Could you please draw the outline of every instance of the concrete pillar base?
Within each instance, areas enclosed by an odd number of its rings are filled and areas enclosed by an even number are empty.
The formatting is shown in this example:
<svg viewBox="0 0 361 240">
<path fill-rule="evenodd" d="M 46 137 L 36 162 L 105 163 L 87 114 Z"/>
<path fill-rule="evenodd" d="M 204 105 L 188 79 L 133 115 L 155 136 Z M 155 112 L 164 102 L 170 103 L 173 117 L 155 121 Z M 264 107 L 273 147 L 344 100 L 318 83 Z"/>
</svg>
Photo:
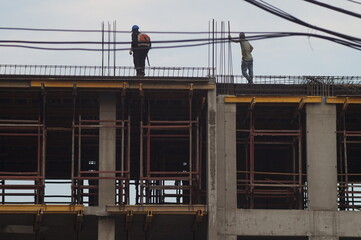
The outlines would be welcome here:
<svg viewBox="0 0 361 240">
<path fill-rule="evenodd" d="M 115 221 L 113 218 L 107 217 L 99 217 L 98 222 L 98 239 L 101 240 L 115 240 Z"/>
</svg>

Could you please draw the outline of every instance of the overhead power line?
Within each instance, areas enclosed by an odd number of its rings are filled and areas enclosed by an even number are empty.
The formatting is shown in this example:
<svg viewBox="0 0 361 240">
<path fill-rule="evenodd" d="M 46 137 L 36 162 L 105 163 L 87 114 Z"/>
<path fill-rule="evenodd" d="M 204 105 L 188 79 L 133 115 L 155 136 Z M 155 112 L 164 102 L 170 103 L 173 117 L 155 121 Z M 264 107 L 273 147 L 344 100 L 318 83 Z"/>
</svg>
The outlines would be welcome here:
<svg viewBox="0 0 361 240">
<path fill-rule="evenodd" d="M 108 32 L 115 33 L 119 33 L 130 34 L 131 32 L 132 31 L 106 30 L 107 29 L 102 30 L 82 29 L 63 29 L 43 28 L 25 28 L 5 27 L 0 27 L 0 30 L 19 31 L 38 31 L 43 32 L 68 32 L 75 33 L 73 32 L 82 33 L 103 33 L 101 32 L 108 33 Z M 147 33 L 166 34 L 209 34 L 209 32 L 201 31 L 142 31 Z"/>
<path fill-rule="evenodd" d="M 361 2 L 359 2 L 355 0 L 348 0 L 346 1 L 352 2 L 357 4 L 361 4 Z"/>
<path fill-rule="evenodd" d="M 360 14 L 350 11 L 340 8 L 334 6 L 321 2 L 313 0 L 304 0 L 304 1 L 314 4 L 334 10 L 338 12 L 339 12 L 349 15 L 359 18 L 361 18 L 361 14 Z"/>
<path fill-rule="evenodd" d="M 108 44 L 117 46 L 122 45 L 130 45 L 130 42 L 109 42 L 105 43 L 97 41 L 35 41 L 13 40 L 0 40 L 0 47 L 14 47 L 41 50 L 64 51 L 128 51 L 129 47 L 106 49 L 102 49 L 102 44 Z M 297 32 L 258 32 L 248 36 L 247 39 L 252 41 L 288 37 L 301 36 L 312 37 L 329 41 L 349 47 L 359 50 L 361 50 L 361 43 L 351 41 L 330 36 L 309 33 Z M 153 45 L 152 49 L 166 49 L 175 48 L 196 47 L 208 45 L 212 44 L 213 42 L 217 44 L 229 41 L 229 38 L 220 37 L 213 40 L 211 42 L 209 38 L 193 39 L 168 40 L 160 41 L 152 41 Z M 74 47 L 69 47 L 65 48 L 61 47 L 47 47 L 41 45 L 98 45 L 100 48 Z M 216 34 L 220 34 L 218 31 Z"/>
<path fill-rule="evenodd" d="M 266 11 L 270 13 L 300 25 L 320 31 L 329 34 L 358 43 L 359 44 L 361 43 L 361 39 L 356 37 L 351 36 L 337 32 L 319 27 L 308 23 L 303 21 L 276 7 L 272 5 L 261 0 L 260 1 L 254 0 L 243 0 Z"/>
</svg>

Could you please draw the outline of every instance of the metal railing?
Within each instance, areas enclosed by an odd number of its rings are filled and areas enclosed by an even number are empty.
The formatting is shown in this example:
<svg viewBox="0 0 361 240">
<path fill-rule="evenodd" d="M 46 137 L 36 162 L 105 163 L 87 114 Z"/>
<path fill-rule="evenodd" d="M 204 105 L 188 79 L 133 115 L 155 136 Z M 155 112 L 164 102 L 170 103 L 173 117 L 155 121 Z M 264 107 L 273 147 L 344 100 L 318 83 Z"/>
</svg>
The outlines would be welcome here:
<svg viewBox="0 0 361 240">
<path fill-rule="evenodd" d="M 6 64 L 4 65 L 0 65 L 0 75 L 11 75 L 34 76 L 76 76 L 99 77 L 129 77 L 137 75 L 134 67 L 128 66 L 119 66 L 113 67 L 103 66 L 89 66 L 55 65 L 10 65 Z M 145 67 L 145 75 L 148 77 L 170 77 L 203 78 L 208 78 L 211 72 L 211 68 L 205 67 Z"/>
<path fill-rule="evenodd" d="M 299 95 L 318 96 L 357 95 L 361 95 L 361 76 L 270 76 L 266 75 L 254 76 L 253 80 L 254 84 L 248 84 L 248 81 L 243 76 L 237 75 L 216 75 L 217 91 L 218 94 L 245 95 L 249 94 L 256 95 Z"/>
<path fill-rule="evenodd" d="M 254 84 L 248 84 L 247 80 L 241 75 L 217 75 L 213 77 L 213 69 L 208 67 L 145 67 L 145 77 L 174 78 L 204 78 L 215 79 L 217 86 L 217 94 L 243 95 L 247 94 L 258 95 L 303 95 L 314 96 L 361 95 L 361 76 L 288 76 L 260 75 L 254 76 L 253 80 Z M 16 76 L 30 77 L 33 76 L 50 76 L 65 77 L 69 76 L 90 77 L 132 77 L 136 76 L 136 72 L 133 66 L 87 66 L 65 65 L 22 65 L 0 64 L 0 75 L 17 77 Z"/>
<path fill-rule="evenodd" d="M 361 183 L 359 182 L 351 182 L 339 181 L 338 184 L 338 205 L 340 210 L 353 211 L 360 211 L 361 209 Z M 349 176 L 358 176 L 361 174 L 349 174 Z"/>
</svg>

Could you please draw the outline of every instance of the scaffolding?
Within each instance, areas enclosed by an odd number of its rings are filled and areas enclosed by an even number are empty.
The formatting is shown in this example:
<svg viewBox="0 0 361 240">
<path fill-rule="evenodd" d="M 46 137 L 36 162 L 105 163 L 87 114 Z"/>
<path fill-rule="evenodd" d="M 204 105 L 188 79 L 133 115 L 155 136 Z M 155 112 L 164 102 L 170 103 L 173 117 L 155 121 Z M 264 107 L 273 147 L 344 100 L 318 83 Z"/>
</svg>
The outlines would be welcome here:
<svg viewBox="0 0 361 240">
<path fill-rule="evenodd" d="M 278 117 L 275 112 L 281 113 L 273 108 L 282 108 L 279 106 L 273 106 L 272 112 L 262 113 L 264 109 L 258 110 L 252 106 L 238 111 L 237 128 L 237 182 L 238 204 L 238 208 L 263 208 L 278 209 L 282 208 L 301 209 L 305 208 L 306 180 L 303 159 L 303 131 L 302 118 L 300 112 L 293 112 L 292 118 L 281 115 L 281 122 L 276 122 Z M 288 113 L 288 109 L 282 110 Z M 238 109 L 242 108 L 238 105 Z"/>
<path fill-rule="evenodd" d="M 157 104 L 150 99 L 146 100 L 142 99 L 141 109 L 140 134 L 140 187 L 137 199 L 140 204 L 164 204 L 168 203 L 179 204 L 193 204 L 200 203 L 202 196 L 202 167 L 201 165 L 203 157 L 202 150 L 202 127 L 200 126 L 201 110 L 199 107 L 193 108 L 193 95 L 191 91 L 187 100 L 183 101 L 183 104 L 176 109 L 177 115 L 173 116 L 167 112 L 157 112 Z"/>
<path fill-rule="evenodd" d="M 117 108 L 118 118 L 115 120 L 84 119 L 81 110 L 81 99 L 74 98 L 74 108 L 72 134 L 72 203 L 79 204 L 87 204 L 91 206 L 98 206 L 99 194 L 99 181 L 106 179 L 114 181 L 116 198 L 114 203 L 119 205 L 129 204 L 130 160 L 130 114 L 126 115 L 125 97 L 122 93 Z M 99 170 L 99 141 L 101 129 L 111 129 L 115 131 L 116 140 L 116 158 L 115 169 Z"/>
<path fill-rule="evenodd" d="M 338 194 L 339 210 L 358 211 L 361 209 L 361 165 L 359 165 L 361 149 L 361 133 L 359 125 L 361 120 L 359 116 L 359 106 L 348 107 L 346 103 L 339 108 L 338 125 L 337 138 L 338 136 Z"/>
<path fill-rule="evenodd" d="M 1 204 L 5 204 L 18 203 L 17 197 L 21 197 L 26 200 L 21 201 L 21 203 L 31 203 L 40 204 L 44 202 L 45 170 L 45 147 L 46 139 L 44 119 L 44 109 L 40 99 L 40 106 L 38 112 L 30 117 L 19 114 L 15 114 L 11 117 L 4 115 L 0 117 L 0 146 L 0 162 L 2 170 L 0 173 Z M 13 150 L 20 145 L 25 146 L 18 150 Z"/>
</svg>

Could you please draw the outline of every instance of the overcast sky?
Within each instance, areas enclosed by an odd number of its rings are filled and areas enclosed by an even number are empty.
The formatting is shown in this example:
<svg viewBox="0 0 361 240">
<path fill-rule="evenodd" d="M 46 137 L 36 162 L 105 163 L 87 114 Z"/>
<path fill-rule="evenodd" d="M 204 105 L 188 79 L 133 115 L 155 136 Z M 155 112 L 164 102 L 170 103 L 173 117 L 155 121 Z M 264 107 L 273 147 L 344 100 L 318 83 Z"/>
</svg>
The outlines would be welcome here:
<svg viewBox="0 0 361 240">
<path fill-rule="evenodd" d="M 264 11 L 242 0 L 83 0 L 1 0 L 0 27 L 32 28 L 73 29 L 83 29 L 100 30 L 102 21 L 106 24 L 116 22 L 118 31 L 130 31 L 132 25 L 136 24 L 140 26 L 140 31 L 208 31 L 210 21 L 230 21 L 232 33 L 242 31 L 247 33 L 256 32 L 291 31 L 317 33 L 322 33 L 287 21 Z M 361 76 L 361 52 L 338 44 L 319 39 L 303 37 L 290 37 L 279 39 L 252 41 L 254 61 L 254 69 L 255 75 L 322 75 L 345 76 Z M 311 24 L 361 38 L 361 19 L 353 17 L 307 3 L 301 0 L 266 0 L 270 3 Z M 4 47 L 0 47 L 0 64 L 100 65 L 101 65 L 101 52 L 61 51 L 49 51 Z M 208 46 L 188 48 L 152 49 L 149 54 L 151 66 L 167 67 L 180 66 L 186 67 L 191 66 L 208 67 Z M 0 30 L 0 40 L 68 41 L 101 41 L 101 33 L 86 33 L 44 32 Z M 150 34 L 153 41 L 161 40 L 203 38 L 208 35 L 162 34 Z M 347 9 L 361 14 L 361 5 L 348 0 L 323 0 L 323 2 Z M 232 43 L 233 74 L 240 74 L 240 57 L 239 44 Z M 132 59 L 127 51 L 118 51 L 116 57 L 118 66 L 132 66 Z M 130 33 L 117 33 L 117 41 L 130 41 Z"/>
</svg>

